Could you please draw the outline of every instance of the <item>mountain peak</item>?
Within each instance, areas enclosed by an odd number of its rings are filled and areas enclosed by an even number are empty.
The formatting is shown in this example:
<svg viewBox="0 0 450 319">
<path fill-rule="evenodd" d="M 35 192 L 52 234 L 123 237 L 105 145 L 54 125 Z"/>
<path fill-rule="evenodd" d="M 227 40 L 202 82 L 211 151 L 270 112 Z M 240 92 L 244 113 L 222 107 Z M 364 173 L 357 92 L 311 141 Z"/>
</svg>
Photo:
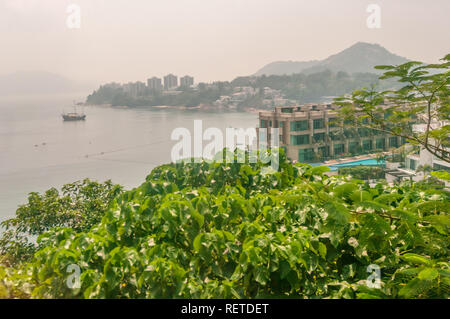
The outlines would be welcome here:
<svg viewBox="0 0 450 319">
<path fill-rule="evenodd" d="M 381 44 L 375 43 L 371 43 L 359 41 L 360 42 L 357 42 L 353 45 L 350 47 L 348 48 L 357 47 L 376 47 L 384 49 L 385 48 L 380 45 Z"/>
<path fill-rule="evenodd" d="M 319 72 L 328 69 L 335 72 L 342 71 L 349 73 L 367 73 L 380 73 L 373 67 L 377 65 L 391 64 L 396 65 L 404 63 L 408 61 L 408 59 L 401 57 L 390 52 L 381 45 L 364 42 L 358 42 L 338 53 L 334 54 L 323 60 L 317 61 L 300 62 L 290 61 L 285 62 L 281 61 L 269 64 L 260 69 L 255 75 L 277 75 L 299 73 L 304 73 L 309 74 Z"/>
</svg>

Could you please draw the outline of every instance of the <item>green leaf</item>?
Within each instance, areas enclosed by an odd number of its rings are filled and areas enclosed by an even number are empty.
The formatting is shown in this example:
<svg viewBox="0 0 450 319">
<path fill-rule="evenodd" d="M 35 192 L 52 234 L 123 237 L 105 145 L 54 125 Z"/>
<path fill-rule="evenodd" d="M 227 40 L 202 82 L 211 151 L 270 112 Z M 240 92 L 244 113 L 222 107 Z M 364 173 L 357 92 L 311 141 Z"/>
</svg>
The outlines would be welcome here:
<svg viewBox="0 0 450 319">
<path fill-rule="evenodd" d="M 202 245 L 202 241 L 205 234 L 203 233 L 199 233 L 195 238 L 193 242 L 193 246 L 195 251 L 198 252 L 200 251 Z"/>
<path fill-rule="evenodd" d="M 430 173 L 432 174 L 431 175 L 435 176 L 436 178 L 448 181 L 450 181 L 450 172 L 444 171 L 434 171 Z"/>
<path fill-rule="evenodd" d="M 430 266 L 433 264 L 431 260 L 429 258 L 412 253 L 407 253 L 405 254 L 400 256 L 400 258 L 411 264 L 420 264 L 428 266 Z"/>
<path fill-rule="evenodd" d="M 319 242 L 319 248 L 318 246 L 320 256 L 324 259 L 326 259 L 327 249 L 325 245 L 321 242 Z"/>
<path fill-rule="evenodd" d="M 352 193 L 350 197 L 352 200 L 352 201 L 356 203 L 364 201 L 369 201 L 372 199 L 372 195 L 368 192 L 367 191 L 363 191 L 357 190 Z"/>
<path fill-rule="evenodd" d="M 422 280 L 433 280 L 439 276 L 439 273 L 437 269 L 431 268 L 425 268 L 425 269 L 421 271 L 418 275 L 418 278 Z"/>
<path fill-rule="evenodd" d="M 427 292 L 433 285 L 431 281 L 425 280 L 421 280 L 417 278 L 414 278 L 403 287 L 399 290 L 399 296 L 406 298 L 410 298 L 417 297 L 422 294 Z"/>
</svg>

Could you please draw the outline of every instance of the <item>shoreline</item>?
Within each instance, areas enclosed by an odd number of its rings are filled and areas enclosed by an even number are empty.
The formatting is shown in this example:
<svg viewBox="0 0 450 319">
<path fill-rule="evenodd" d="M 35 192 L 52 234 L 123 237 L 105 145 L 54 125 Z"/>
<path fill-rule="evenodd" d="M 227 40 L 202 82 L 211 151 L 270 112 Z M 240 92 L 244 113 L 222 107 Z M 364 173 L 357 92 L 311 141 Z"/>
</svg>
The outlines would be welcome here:
<svg viewBox="0 0 450 319">
<path fill-rule="evenodd" d="M 249 108 L 239 109 L 241 110 L 235 109 L 231 109 L 206 105 L 202 105 L 190 107 L 184 106 L 172 106 L 168 105 L 148 106 L 143 105 L 141 106 L 129 106 L 125 105 L 121 106 L 114 106 L 110 104 L 91 104 L 83 103 L 83 106 L 88 107 L 107 107 L 119 109 L 142 109 L 144 108 L 154 110 L 165 110 L 188 111 L 202 111 L 206 112 L 229 113 L 244 113 L 259 114 L 259 112 L 268 111 L 263 109 Z"/>
</svg>

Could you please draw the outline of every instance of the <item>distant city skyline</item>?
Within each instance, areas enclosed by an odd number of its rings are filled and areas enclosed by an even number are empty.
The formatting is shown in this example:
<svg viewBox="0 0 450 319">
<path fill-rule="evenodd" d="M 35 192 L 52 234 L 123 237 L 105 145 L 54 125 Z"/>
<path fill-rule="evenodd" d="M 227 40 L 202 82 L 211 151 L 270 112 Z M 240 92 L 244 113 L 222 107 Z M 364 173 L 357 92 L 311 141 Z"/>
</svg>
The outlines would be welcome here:
<svg viewBox="0 0 450 319">
<path fill-rule="evenodd" d="M 169 73 L 193 76 L 197 82 L 228 81 L 240 76 L 251 75 L 266 64 L 276 61 L 306 61 L 326 58 L 360 41 L 380 44 L 391 52 L 410 59 L 434 63 L 450 51 L 450 43 L 446 41 L 450 28 L 450 21 L 447 16 L 450 11 L 450 1 L 438 0 L 430 2 L 416 0 L 380 1 L 352 0 L 344 1 L 320 0 L 316 1 L 288 0 L 210 0 L 136 1 L 74 0 L 0 0 L 0 36 L 2 43 L 1 75 L 21 71 L 43 71 L 59 74 L 75 81 L 86 82 L 96 85 L 109 82 L 147 81 L 150 76 L 162 76 Z M 81 7 L 81 29 L 69 29 L 65 23 L 69 15 L 65 10 L 71 2 Z M 369 4 L 378 4 L 381 9 L 381 27 L 377 29 L 368 29 L 366 21 L 370 14 L 366 11 Z"/>
</svg>

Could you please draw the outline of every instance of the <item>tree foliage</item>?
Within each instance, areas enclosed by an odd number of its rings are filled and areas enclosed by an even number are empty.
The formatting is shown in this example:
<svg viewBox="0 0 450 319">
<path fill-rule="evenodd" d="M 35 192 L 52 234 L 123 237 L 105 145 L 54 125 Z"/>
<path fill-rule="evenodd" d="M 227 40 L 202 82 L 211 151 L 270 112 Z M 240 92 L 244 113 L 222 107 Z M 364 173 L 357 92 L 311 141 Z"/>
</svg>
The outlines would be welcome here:
<svg viewBox="0 0 450 319">
<path fill-rule="evenodd" d="M 108 182 L 100 183 L 86 179 L 84 180 L 64 185 L 60 192 L 54 188 L 47 190 L 44 194 L 30 193 L 28 199 L 28 203 L 19 207 L 14 218 L 3 221 L 0 225 L 4 230 L 0 235 L 0 263 L 15 264 L 30 259 L 34 253 L 41 246 L 35 243 L 36 237 L 55 227 L 68 227 L 77 232 L 89 231 L 92 226 L 98 224 L 110 202 L 122 191 L 122 187 Z"/>
<path fill-rule="evenodd" d="M 404 86 L 397 90 L 377 91 L 374 86 L 368 89 L 358 90 L 349 95 L 335 99 L 336 104 L 343 106 L 339 111 L 343 120 L 351 126 L 375 129 L 396 136 L 404 137 L 410 143 L 422 147 L 438 158 L 450 163 L 450 127 L 449 123 L 450 115 L 450 54 L 443 58 L 441 64 L 426 64 L 414 61 L 408 62 L 397 66 L 385 65 L 374 67 L 385 72 L 379 79 L 395 79 Z M 422 124 L 423 128 L 419 130 L 413 129 L 416 124 Z"/>
<path fill-rule="evenodd" d="M 338 173 L 344 175 L 351 175 L 353 178 L 362 180 L 379 179 L 384 179 L 385 177 L 384 169 L 380 167 L 376 166 L 365 166 L 361 165 L 359 166 L 347 167 L 343 167 L 339 168 Z"/>
<path fill-rule="evenodd" d="M 449 193 L 408 182 L 394 186 L 381 183 L 373 187 L 347 176 L 326 176 L 327 167 L 315 167 L 298 163 L 292 166 L 280 149 L 280 170 L 269 174 L 261 172 L 266 165 L 260 162 L 251 164 L 206 162 L 167 164 L 155 168 L 141 186 L 121 194 L 114 199 L 99 223 L 90 229 L 79 232 L 68 227 L 57 227 L 39 236 L 40 248 L 31 260 L 14 269 L 0 267 L 0 290 L 11 296 L 30 296 L 36 298 L 334 298 L 448 298 L 450 283 L 448 240 L 450 222 Z M 68 265 L 77 264 L 81 270 L 80 287 L 72 290 L 67 287 Z M 374 264 L 381 268 L 381 285 L 378 289 L 367 285 L 368 267 Z"/>
</svg>

